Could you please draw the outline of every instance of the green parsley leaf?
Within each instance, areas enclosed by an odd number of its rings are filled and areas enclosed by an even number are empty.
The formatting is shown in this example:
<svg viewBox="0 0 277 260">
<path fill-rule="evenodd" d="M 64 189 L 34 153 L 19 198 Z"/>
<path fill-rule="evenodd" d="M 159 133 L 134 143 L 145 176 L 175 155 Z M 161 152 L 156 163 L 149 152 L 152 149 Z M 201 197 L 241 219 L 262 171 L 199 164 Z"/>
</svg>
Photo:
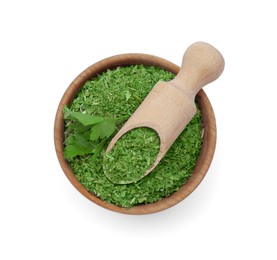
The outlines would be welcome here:
<svg viewBox="0 0 277 260">
<path fill-rule="evenodd" d="M 95 141 L 99 139 L 99 138 L 102 139 L 110 137 L 114 132 L 116 128 L 115 119 L 109 118 L 108 118 L 95 125 L 91 128 L 90 140 L 93 141 Z"/>
<path fill-rule="evenodd" d="M 102 117 L 94 116 L 86 114 L 79 112 L 74 112 L 70 110 L 66 105 L 64 108 L 64 117 L 65 119 L 78 120 L 83 126 L 87 126 L 96 124 L 104 120 L 104 118 Z"/>
<path fill-rule="evenodd" d="M 94 148 L 93 152 L 92 161 L 96 161 L 96 160 L 98 156 L 102 150 L 104 145 L 107 140 L 107 138 L 104 139 Z"/>
<path fill-rule="evenodd" d="M 64 154 L 65 158 L 72 158 L 78 155 L 83 155 L 92 153 L 95 147 L 95 144 L 92 142 L 87 140 L 83 135 L 79 134 L 73 134 L 75 135 L 68 136 L 65 141 L 66 145 L 65 149 L 64 150 Z"/>
<path fill-rule="evenodd" d="M 68 128 L 73 130 L 74 131 L 81 133 L 86 131 L 90 129 L 92 127 L 90 126 L 85 126 L 78 122 L 74 124 L 70 124 L 69 123 Z"/>
<path fill-rule="evenodd" d="M 95 160 L 102 150 L 104 145 L 108 138 L 112 136 L 116 130 L 116 125 L 120 124 L 130 116 L 123 116 L 115 118 L 94 116 L 73 111 L 69 108 L 66 105 L 63 110 L 64 114 L 64 119 L 68 120 L 66 125 L 68 129 L 67 134 L 66 132 L 64 155 L 67 159 L 75 157 L 79 155 L 93 154 L 92 159 Z"/>
</svg>

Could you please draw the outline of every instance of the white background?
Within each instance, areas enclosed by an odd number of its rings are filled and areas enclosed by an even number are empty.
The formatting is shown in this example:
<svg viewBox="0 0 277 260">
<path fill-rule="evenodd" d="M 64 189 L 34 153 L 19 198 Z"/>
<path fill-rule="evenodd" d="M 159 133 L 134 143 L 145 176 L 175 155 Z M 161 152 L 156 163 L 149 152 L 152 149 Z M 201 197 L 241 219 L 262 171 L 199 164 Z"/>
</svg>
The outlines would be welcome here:
<svg viewBox="0 0 277 260">
<path fill-rule="evenodd" d="M 130 1 L 81 1 L 0 1 L 0 77 L 1 93 L 0 109 L 1 113 L 0 142 L 1 177 L 0 186 L 0 259 L 172 259 L 176 257 L 186 259 L 277 259 L 277 213 L 276 102 L 277 16 L 275 1 L 237 1 L 194 0 L 190 1 L 152 1 L 148 0 Z M 207 175 L 195 192 L 182 202 L 170 209 L 159 213 L 141 216 L 123 215 L 106 210 L 92 203 L 76 191 L 66 178 L 60 167 L 54 150 L 53 129 L 55 112 L 62 95 L 69 84 L 82 70 L 101 59 L 120 53 L 139 52 L 157 55 L 180 65 L 184 50 L 195 41 L 207 41 L 221 50 L 226 62 L 225 71 L 217 81 L 205 88 L 216 115 L 218 132 L 217 147 L 212 165 Z"/>
</svg>

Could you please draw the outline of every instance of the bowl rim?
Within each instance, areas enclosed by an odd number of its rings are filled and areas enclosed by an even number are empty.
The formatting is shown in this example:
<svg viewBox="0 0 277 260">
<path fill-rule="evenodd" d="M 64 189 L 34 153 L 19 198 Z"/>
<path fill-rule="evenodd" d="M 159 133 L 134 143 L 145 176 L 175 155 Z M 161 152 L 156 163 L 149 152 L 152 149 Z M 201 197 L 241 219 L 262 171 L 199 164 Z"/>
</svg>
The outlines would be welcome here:
<svg viewBox="0 0 277 260">
<path fill-rule="evenodd" d="M 61 167 L 64 173 L 73 186 L 84 196 L 96 204 L 102 207 L 112 211 L 125 214 L 140 215 L 158 212 L 170 208 L 183 200 L 191 194 L 201 182 L 205 176 L 210 166 L 214 155 L 216 144 L 216 124 L 214 112 L 211 104 L 204 90 L 200 90 L 196 96 L 196 100 L 198 101 L 202 115 L 203 129 L 203 138 L 201 150 L 191 177 L 180 189 L 169 196 L 153 203 L 148 204 L 138 205 L 128 208 L 121 207 L 104 201 L 86 190 L 82 184 L 77 179 L 68 163 L 63 155 L 64 143 L 64 130 L 63 109 L 64 105 L 70 105 L 77 93 L 87 80 L 91 79 L 96 76 L 109 69 L 113 69 L 120 66 L 139 65 L 157 66 L 176 74 L 179 72 L 180 67 L 173 63 L 167 60 L 154 55 L 139 53 L 126 53 L 112 56 L 99 61 L 90 66 L 81 72 L 70 84 L 63 95 L 57 109 L 54 124 L 54 142 L 56 154 Z"/>
</svg>

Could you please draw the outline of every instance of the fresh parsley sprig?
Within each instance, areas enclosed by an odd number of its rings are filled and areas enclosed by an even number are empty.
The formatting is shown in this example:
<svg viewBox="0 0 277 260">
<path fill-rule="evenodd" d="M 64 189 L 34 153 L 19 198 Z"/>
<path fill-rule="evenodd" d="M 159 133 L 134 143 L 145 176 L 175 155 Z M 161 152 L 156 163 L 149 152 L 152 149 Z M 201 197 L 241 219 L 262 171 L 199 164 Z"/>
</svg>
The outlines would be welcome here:
<svg viewBox="0 0 277 260">
<path fill-rule="evenodd" d="M 130 116 L 124 116 L 116 118 L 94 116 L 92 115 L 72 111 L 68 106 L 64 106 L 63 113 L 65 120 L 69 120 L 69 124 L 67 126 L 69 130 L 66 136 L 65 141 L 64 157 L 67 159 L 73 158 L 79 155 L 83 155 L 92 154 L 92 160 L 96 160 L 97 157 L 102 150 L 105 144 L 108 140 L 117 130 L 117 126 Z"/>
</svg>

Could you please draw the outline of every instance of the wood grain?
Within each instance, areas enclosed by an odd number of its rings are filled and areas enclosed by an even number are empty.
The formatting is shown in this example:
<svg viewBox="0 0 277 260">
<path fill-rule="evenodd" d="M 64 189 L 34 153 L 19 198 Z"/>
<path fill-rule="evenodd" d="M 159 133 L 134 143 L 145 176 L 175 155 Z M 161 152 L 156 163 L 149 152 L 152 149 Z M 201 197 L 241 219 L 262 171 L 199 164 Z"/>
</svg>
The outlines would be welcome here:
<svg viewBox="0 0 277 260">
<path fill-rule="evenodd" d="M 197 93 L 196 98 L 197 102 L 199 103 L 202 114 L 203 126 L 204 131 L 202 148 L 194 170 L 192 176 L 187 183 L 182 186 L 179 190 L 170 196 L 152 204 L 140 205 L 129 208 L 123 208 L 106 202 L 86 190 L 83 186 L 76 178 L 71 168 L 63 156 L 64 142 L 64 127 L 63 114 L 62 112 L 64 105 L 70 105 L 75 96 L 86 81 L 109 69 L 115 68 L 119 66 L 124 66 L 140 64 L 157 66 L 162 68 L 175 74 L 179 72 L 180 68 L 176 65 L 164 59 L 152 55 L 136 53 L 131 53 L 127 54 L 121 54 L 104 59 L 90 66 L 77 76 L 68 87 L 62 97 L 57 110 L 54 125 L 54 140 L 57 157 L 62 169 L 66 176 L 72 184 L 83 196 L 102 207 L 119 213 L 128 214 L 147 214 L 162 211 L 175 205 L 191 194 L 200 183 L 206 174 L 212 161 L 215 149 L 216 141 L 216 124 L 213 110 L 208 98 L 203 90 L 201 90 Z"/>
</svg>

